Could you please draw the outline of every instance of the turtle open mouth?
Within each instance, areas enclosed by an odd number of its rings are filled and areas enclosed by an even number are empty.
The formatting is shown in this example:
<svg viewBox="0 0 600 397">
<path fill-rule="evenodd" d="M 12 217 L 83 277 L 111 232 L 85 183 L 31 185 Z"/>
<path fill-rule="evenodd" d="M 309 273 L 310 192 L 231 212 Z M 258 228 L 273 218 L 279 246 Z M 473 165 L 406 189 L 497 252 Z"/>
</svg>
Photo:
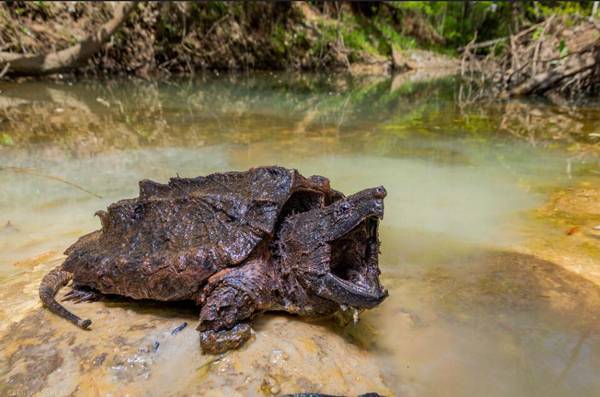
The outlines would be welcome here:
<svg viewBox="0 0 600 397">
<path fill-rule="evenodd" d="M 377 306 L 387 295 L 387 291 L 380 285 L 379 278 L 380 271 L 378 265 L 379 244 L 378 235 L 379 216 L 373 215 L 364 219 L 350 231 L 330 243 L 331 250 L 330 271 L 324 278 L 332 294 L 331 298 L 339 303 L 361 308 Z"/>
</svg>

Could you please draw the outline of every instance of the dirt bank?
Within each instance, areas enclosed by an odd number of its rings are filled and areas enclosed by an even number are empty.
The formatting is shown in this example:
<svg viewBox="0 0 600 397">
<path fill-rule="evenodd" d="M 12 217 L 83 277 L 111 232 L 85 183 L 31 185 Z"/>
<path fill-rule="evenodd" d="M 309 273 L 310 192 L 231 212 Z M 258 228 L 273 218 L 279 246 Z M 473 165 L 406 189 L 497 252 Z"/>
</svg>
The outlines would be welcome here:
<svg viewBox="0 0 600 397">
<path fill-rule="evenodd" d="M 330 3 L 315 5 L 303 2 L 201 3 L 180 2 L 168 3 L 138 3 L 134 4 L 50 2 L 12 2 L 0 4 L 0 25 L 6 26 L 0 33 L 0 75 L 30 75 L 63 73 L 71 71 L 87 75 L 134 75 L 142 77 L 175 74 L 192 74 L 200 69 L 223 70 L 246 70 L 253 69 L 276 70 L 290 69 L 303 70 L 348 70 L 354 73 L 388 73 L 393 69 L 409 70 L 434 65 L 455 70 L 457 64 L 448 57 L 427 52 L 414 52 L 416 43 L 436 43 L 441 40 L 422 18 L 399 18 L 395 7 L 378 7 L 377 14 L 365 17 L 363 8 L 344 4 Z"/>
</svg>

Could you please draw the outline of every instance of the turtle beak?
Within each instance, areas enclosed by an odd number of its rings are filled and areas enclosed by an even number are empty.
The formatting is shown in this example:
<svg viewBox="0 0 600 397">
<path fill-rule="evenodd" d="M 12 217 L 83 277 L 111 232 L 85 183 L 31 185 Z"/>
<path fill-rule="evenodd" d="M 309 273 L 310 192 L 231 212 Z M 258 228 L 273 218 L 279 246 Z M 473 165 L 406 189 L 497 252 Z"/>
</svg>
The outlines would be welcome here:
<svg viewBox="0 0 600 397">
<path fill-rule="evenodd" d="M 387 289 L 383 288 L 373 290 L 359 286 L 343 279 L 331 273 L 327 273 L 322 279 L 321 287 L 318 292 L 318 295 L 341 304 L 358 308 L 372 308 L 380 304 L 388 295 Z"/>
<path fill-rule="evenodd" d="M 345 235 L 330 244 L 330 255 L 329 264 L 330 270 L 321 276 L 317 294 L 322 297 L 336 302 L 341 305 L 352 306 L 358 308 L 371 308 L 381 303 L 388 295 L 387 290 L 380 285 L 379 278 L 380 271 L 378 264 L 379 245 L 378 232 L 379 218 L 383 214 L 376 214 L 366 218 L 356 227 Z"/>
</svg>

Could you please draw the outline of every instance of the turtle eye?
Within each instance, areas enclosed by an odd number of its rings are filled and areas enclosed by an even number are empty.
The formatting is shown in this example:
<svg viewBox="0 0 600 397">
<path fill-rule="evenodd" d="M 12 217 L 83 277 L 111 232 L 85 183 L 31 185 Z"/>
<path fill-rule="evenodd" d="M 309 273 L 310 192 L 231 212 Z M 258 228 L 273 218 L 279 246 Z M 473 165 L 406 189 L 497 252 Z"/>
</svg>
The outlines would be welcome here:
<svg viewBox="0 0 600 397">
<path fill-rule="evenodd" d="M 350 204 L 347 202 L 342 202 L 339 207 L 340 212 L 343 213 L 347 212 L 350 208 Z"/>
</svg>

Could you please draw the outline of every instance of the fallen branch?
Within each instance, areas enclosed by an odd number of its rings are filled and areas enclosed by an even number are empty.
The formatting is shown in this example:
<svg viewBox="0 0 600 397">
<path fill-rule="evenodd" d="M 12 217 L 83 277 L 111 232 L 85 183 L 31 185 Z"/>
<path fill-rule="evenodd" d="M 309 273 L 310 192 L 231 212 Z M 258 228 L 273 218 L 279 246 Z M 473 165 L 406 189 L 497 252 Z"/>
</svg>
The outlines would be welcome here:
<svg viewBox="0 0 600 397">
<path fill-rule="evenodd" d="M 10 62 L 7 62 L 0 72 L 0 78 L 4 77 L 8 71 L 8 70 L 10 66 Z"/>
<path fill-rule="evenodd" d="M 518 96 L 534 94 L 542 94 L 550 89 L 560 81 L 566 78 L 583 72 L 595 66 L 595 60 L 592 59 L 581 66 L 568 69 L 557 69 L 542 73 L 535 76 L 509 91 L 510 96 Z"/>
<path fill-rule="evenodd" d="M 511 36 L 502 37 L 495 39 L 489 40 L 477 43 L 470 43 L 466 46 L 457 48 L 459 52 L 462 52 L 469 47 L 469 49 L 476 49 L 488 47 L 510 39 Z M 543 23 L 539 23 L 534 25 L 533 25 L 513 36 L 517 39 L 531 32 Z"/>
<path fill-rule="evenodd" d="M 18 75 L 38 75 L 51 74 L 66 71 L 72 69 L 88 59 L 101 49 L 104 44 L 119 28 L 126 19 L 130 13 L 135 7 L 135 3 L 127 2 L 117 3 L 113 18 L 105 24 L 101 26 L 99 30 L 89 35 L 84 39 L 76 44 L 60 51 L 37 55 L 29 55 L 10 52 L 0 52 L 0 67 L 4 68 L 9 64 L 8 73 Z"/>
<path fill-rule="evenodd" d="M 471 50 L 477 49 L 484 48 L 495 45 L 501 42 L 505 41 L 509 39 L 509 36 L 505 36 L 507 37 L 503 37 L 499 38 L 476 43 L 471 42 L 467 44 L 467 46 L 457 48 L 459 52 L 464 52 L 467 48 Z"/>
<path fill-rule="evenodd" d="M 600 84 L 600 27 L 586 18 L 558 16 L 554 15 L 543 21 L 509 37 L 507 46 L 502 54 L 496 56 L 492 50 L 490 54 L 494 60 L 489 69 L 484 70 L 484 74 L 493 81 L 501 97 L 533 95 L 558 95 L 566 97 L 598 94 Z M 473 71 L 480 61 L 472 56 L 473 48 L 479 44 L 473 42 L 464 47 L 463 61 L 468 57 L 475 58 L 468 66 Z M 491 46 L 493 41 L 479 43 Z"/>
<path fill-rule="evenodd" d="M 464 76 L 465 74 L 466 69 L 467 59 L 471 57 L 471 50 L 473 47 L 477 38 L 477 32 L 476 30 L 473 39 L 465 46 L 463 54 L 461 61 L 461 76 Z"/>
<path fill-rule="evenodd" d="M 536 76 L 537 72 L 537 64 L 540 50 L 542 46 L 544 38 L 544 36 L 548 28 L 552 22 L 555 16 L 556 15 L 552 15 L 546 22 L 544 25 L 540 35 L 535 46 L 534 54 L 533 55 L 532 70 L 531 74 Z"/>
</svg>

